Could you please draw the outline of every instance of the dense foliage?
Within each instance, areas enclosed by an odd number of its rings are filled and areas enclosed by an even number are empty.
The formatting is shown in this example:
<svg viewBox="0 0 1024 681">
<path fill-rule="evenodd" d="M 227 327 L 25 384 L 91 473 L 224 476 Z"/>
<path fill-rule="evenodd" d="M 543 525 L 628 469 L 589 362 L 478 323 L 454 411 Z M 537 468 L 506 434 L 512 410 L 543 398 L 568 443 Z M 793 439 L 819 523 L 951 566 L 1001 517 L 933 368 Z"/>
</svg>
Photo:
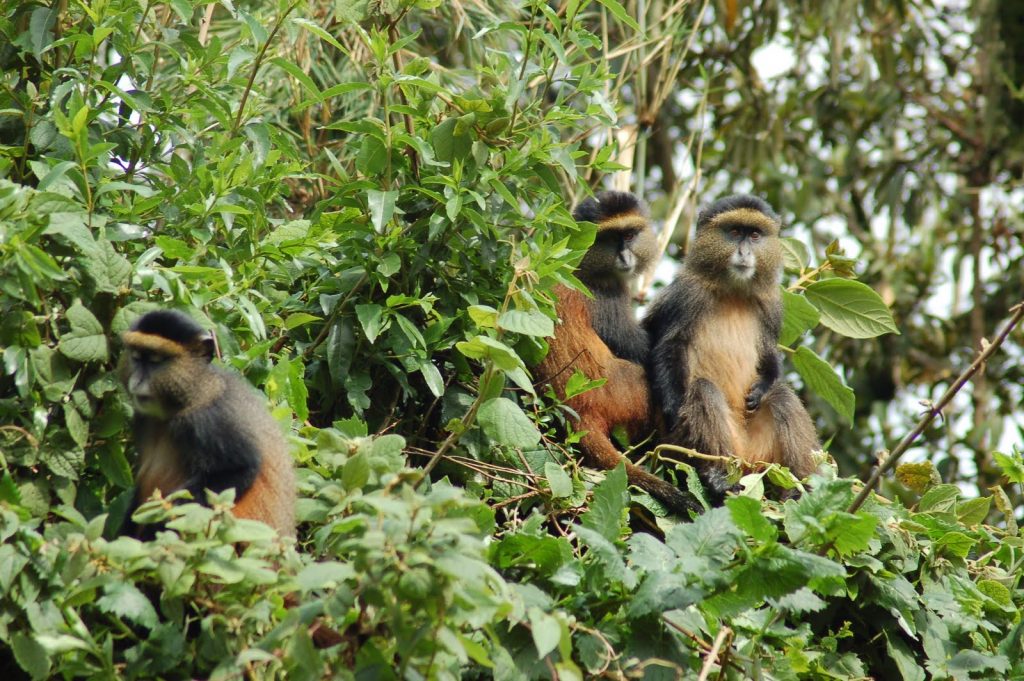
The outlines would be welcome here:
<svg viewBox="0 0 1024 681">
<path fill-rule="evenodd" d="M 979 430 L 1017 388 L 986 387 L 986 415 L 971 431 L 988 496 L 964 492 L 957 467 L 911 464 L 880 498 L 849 512 L 859 483 L 828 464 L 797 501 L 765 500 L 765 483 L 797 484 L 782 470 L 739 471 L 746 492 L 692 520 L 667 517 L 654 501 L 627 488 L 623 470 L 595 474 L 576 465 L 563 407 L 533 384 L 529 372 L 554 327 L 552 288 L 575 284 L 572 269 L 593 238 L 593 226 L 575 224 L 568 208 L 593 187 L 622 183 L 630 170 L 669 228 L 692 209 L 700 170 L 711 194 L 725 188 L 764 191 L 794 226 L 814 227 L 830 194 L 810 181 L 818 150 L 840 156 L 832 138 L 782 145 L 773 174 L 764 168 L 772 146 L 753 142 L 811 127 L 848 138 L 848 157 L 890 112 L 848 105 L 846 127 L 783 108 L 767 123 L 733 101 L 729 86 L 754 76 L 749 54 L 802 6 L 688 3 L 526 2 L 223 3 L 102 1 L 76 4 L 0 0 L 0 343 L 4 358 L 0 395 L 0 667 L 39 678 L 308 678 L 367 675 L 383 678 L 709 678 L 989 678 L 1024 674 L 1021 572 L 1024 550 L 1014 515 L 1024 478 L 1020 452 L 994 453 Z M 222 360 L 265 391 L 293 446 L 300 486 L 298 545 L 230 515 L 231 492 L 204 506 L 151 501 L 137 517 L 169 526 L 151 545 L 113 536 L 132 489 L 129 405 L 114 376 L 120 335 L 137 315 L 160 304 L 185 309 L 216 332 Z M 843 469 L 866 468 L 874 459 L 868 443 L 891 435 L 873 387 L 882 362 L 871 344 L 925 333 L 934 319 L 897 327 L 885 302 L 915 307 L 871 253 L 857 262 L 820 228 L 809 242 L 787 241 L 786 324 L 782 343 Z M 779 33 L 806 47 L 832 15 L 878 18 L 839 1 Z M 778 90 L 809 107 L 843 84 L 839 74 L 817 94 Z M 886 15 L 909 26 L 936 11 L 925 7 Z M 317 650 L 312 638 L 324 626 L 342 636 L 335 646 Z M 766 92 L 739 87 L 735 96 L 765 102 Z M 990 334 L 982 320 L 963 345 Z M 684 155 L 696 176 L 675 177 Z M 682 482 L 688 466 L 661 467 Z M 1007 144 L 1005 174 L 1019 173 Z"/>
</svg>

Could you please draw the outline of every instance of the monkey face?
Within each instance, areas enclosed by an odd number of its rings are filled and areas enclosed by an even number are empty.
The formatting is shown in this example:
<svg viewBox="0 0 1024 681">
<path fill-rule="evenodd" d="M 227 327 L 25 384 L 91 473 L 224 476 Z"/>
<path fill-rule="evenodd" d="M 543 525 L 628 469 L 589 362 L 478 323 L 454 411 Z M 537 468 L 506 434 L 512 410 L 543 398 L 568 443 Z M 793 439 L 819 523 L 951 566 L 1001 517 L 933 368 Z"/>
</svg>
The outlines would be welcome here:
<svg viewBox="0 0 1024 681">
<path fill-rule="evenodd" d="M 144 415 L 162 419 L 166 417 L 166 409 L 157 396 L 154 386 L 154 379 L 167 365 L 171 361 L 172 357 L 157 352 L 141 349 L 134 349 L 129 353 L 127 364 L 122 375 L 122 380 L 132 399 L 133 404 L 137 412 Z"/>
<path fill-rule="evenodd" d="M 758 258 L 762 249 L 763 232 L 760 228 L 745 226 L 727 226 L 722 229 L 724 240 L 733 246 L 733 251 L 729 258 L 729 274 L 735 279 L 742 282 L 749 282 L 756 273 Z"/>
</svg>

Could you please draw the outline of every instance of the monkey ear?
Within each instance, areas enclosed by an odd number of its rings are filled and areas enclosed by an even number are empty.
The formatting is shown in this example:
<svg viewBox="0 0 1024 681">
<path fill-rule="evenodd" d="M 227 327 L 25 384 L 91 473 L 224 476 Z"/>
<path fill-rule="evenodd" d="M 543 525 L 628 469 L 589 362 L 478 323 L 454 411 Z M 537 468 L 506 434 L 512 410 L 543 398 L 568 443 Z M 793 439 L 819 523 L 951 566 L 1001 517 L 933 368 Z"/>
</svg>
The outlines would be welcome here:
<svg viewBox="0 0 1024 681">
<path fill-rule="evenodd" d="M 197 345 L 201 356 L 205 358 L 208 362 L 212 360 L 216 354 L 216 340 L 212 332 L 206 332 L 197 339 Z"/>
</svg>

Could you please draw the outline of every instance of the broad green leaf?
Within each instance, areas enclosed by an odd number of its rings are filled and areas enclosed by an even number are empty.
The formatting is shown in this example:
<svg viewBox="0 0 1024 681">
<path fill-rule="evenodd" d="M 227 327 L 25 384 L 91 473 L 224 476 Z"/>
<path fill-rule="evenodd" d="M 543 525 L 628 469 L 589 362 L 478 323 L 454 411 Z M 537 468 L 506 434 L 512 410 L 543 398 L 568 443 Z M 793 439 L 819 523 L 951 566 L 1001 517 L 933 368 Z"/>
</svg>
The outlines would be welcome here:
<svg viewBox="0 0 1024 681">
<path fill-rule="evenodd" d="M 974 547 L 977 541 L 966 534 L 961 532 L 948 532 L 936 541 L 935 545 L 937 551 L 945 551 L 961 558 L 966 558 Z"/>
<path fill-rule="evenodd" d="M 957 486 L 950 484 L 943 484 L 932 488 L 923 495 L 918 504 L 918 512 L 949 512 L 954 510 L 956 505 L 956 501 L 961 495 L 961 491 Z"/>
<path fill-rule="evenodd" d="M 956 511 L 957 517 L 960 523 L 966 526 L 975 526 L 983 522 L 988 515 L 991 505 L 991 497 L 977 497 L 979 498 L 969 499 L 958 503 Z"/>
<path fill-rule="evenodd" d="M 557 619 L 537 608 L 530 608 L 528 613 L 531 635 L 539 658 L 543 658 L 556 649 L 560 641 L 562 630 L 561 625 Z"/>
<path fill-rule="evenodd" d="M 548 480 L 553 498 L 563 498 L 571 496 L 573 492 L 573 487 L 571 478 L 560 465 L 551 461 L 545 462 L 545 475 Z"/>
<path fill-rule="evenodd" d="M 305 566 L 294 576 L 297 586 L 304 591 L 327 588 L 332 589 L 345 582 L 356 577 L 355 570 L 351 564 L 334 561 L 322 561 Z"/>
<path fill-rule="evenodd" d="M 512 348 L 487 336 L 479 335 L 469 341 L 456 342 L 456 348 L 464 355 L 473 359 L 489 359 L 499 368 L 505 371 L 509 371 L 523 367 L 523 362 Z"/>
<path fill-rule="evenodd" d="M 45 647 L 39 643 L 32 637 L 19 632 L 14 632 L 11 641 L 11 649 L 19 666 L 28 673 L 32 679 L 43 679 L 48 677 L 50 670 L 50 663 L 49 656 Z"/>
<path fill-rule="evenodd" d="M 508 398 L 498 397 L 486 401 L 480 406 L 477 417 L 480 424 L 484 431 L 496 444 L 523 449 L 534 449 L 540 442 L 541 436 L 536 426 L 517 404 Z"/>
<path fill-rule="evenodd" d="M 875 291 L 863 283 L 852 280 L 835 278 L 814 282 L 807 287 L 805 294 L 807 298 L 821 312 L 821 323 L 839 333 L 852 338 L 871 338 L 887 333 L 900 333 L 888 308 Z"/>
<path fill-rule="evenodd" d="M 284 328 L 287 330 L 291 330 L 309 324 L 313 322 L 322 321 L 322 318 L 317 316 L 302 312 L 289 314 L 284 321 Z"/>
<path fill-rule="evenodd" d="M 550 318 L 538 310 L 525 311 L 521 310 L 508 310 L 498 318 L 498 326 L 503 329 L 517 333 L 541 337 L 548 337 L 554 334 L 554 323 Z"/>
<path fill-rule="evenodd" d="M 79 302 L 75 302 L 66 312 L 66 317 L 71 327 L 70 331 L 62 335 L 58 344 L 58 350 L 67 357 L 81 362 L 96 361 L 106 362 L 108 358 L 108 343 L 102 326 L 95 316 Z"/>
<path fill-rule="evenodd" d="M 474 323 L 480 328 L 494 328 L 497 326 L 498 312 L 495 308 L 485 305 L 472 305 L 467 308 L 468 314 Z"/>
<path fill-rule="evenodd" d="M 786 270 L 799 272 L 808 266 L 810 255 L 806 245 L 799 240 L 788 237 L 782 237 L 779 239 L 781 246 L 784 266 Z"/>
<path fill-rule="evenodd" d="M 385 321 L 383 317 L 383 309 L 380 305 L 374 304 L 360 304 L 355 306 L 357 317 L 368 341 L 373 345 L 385 325 Z"/>
<path fill-rule="evenodd" d="M 820 316 L 817 309 L 807 301 L 805 297 L 783 290 L 782 297 L 784 310 L 783 323 L 779 341 L 781 345 L 790 346 L 802 336 L 805 332 L 814 328 L 820 322 Z"/>
<path fill-rule="evenodd" d="M 843 381 L 831 366 L 806 346 L 800 346 L 791 357 L 792 363 L 808 387 L 827 402 L 848 422 L 852 423 L 855 405 L 855 396 L 853 390 L 845 385 Z"/>
</svg>

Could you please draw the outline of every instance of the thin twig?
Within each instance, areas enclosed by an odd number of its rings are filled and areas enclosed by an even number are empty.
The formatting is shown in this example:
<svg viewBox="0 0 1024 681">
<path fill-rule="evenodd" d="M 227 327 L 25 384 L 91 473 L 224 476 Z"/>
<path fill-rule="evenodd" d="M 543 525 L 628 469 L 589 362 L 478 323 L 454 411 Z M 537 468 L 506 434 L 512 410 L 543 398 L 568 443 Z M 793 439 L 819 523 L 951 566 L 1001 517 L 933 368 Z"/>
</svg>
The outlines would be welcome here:
<svg viewBox="0 0 1024 681">
<path fill-rule="evenodd" d="M 241 125 L 242 120 L 249 95 L 254 85 L 255 79 L 270 46 L 289 15 L 298 5 L 301 0 L 298 0 L 291 5 L 287 9 L 282 15 L 272 30 L 266 41 L 260 50 L 255 60 L 245 89 L 243 92 L 232 131 L 237 131 Z"/>
<path fill-rule="evenodd" d="M 698 678 L 698 681 L 706 681 L 709 674 L 714 663 L 717 659 L 722 645 L 726 638 L 731 638 L 732 634 L 732 630 L 728 626 L 723 626 L 716 637 L 712 647 L 706 656 L 705 661 Z"/>
<path fill-rule="evenodd" d="M 1000 347 L 1014 328 L 1024 317 L 1024 301 L 1009 309 L 1014 313 L 994 342 L 983 346 L 982 350 L 974 361 L 957 379 L 919 421 L 913 430 L 903 438 L 891 452 L 887 459 L 878 466 L 848 509 L 848 513 L 854 513 L 863 505 L 870 493 L 874 490 L 882 476 L 894 468 L 899 459 L 952 400 L 968 381 Z"/>
</svg>

